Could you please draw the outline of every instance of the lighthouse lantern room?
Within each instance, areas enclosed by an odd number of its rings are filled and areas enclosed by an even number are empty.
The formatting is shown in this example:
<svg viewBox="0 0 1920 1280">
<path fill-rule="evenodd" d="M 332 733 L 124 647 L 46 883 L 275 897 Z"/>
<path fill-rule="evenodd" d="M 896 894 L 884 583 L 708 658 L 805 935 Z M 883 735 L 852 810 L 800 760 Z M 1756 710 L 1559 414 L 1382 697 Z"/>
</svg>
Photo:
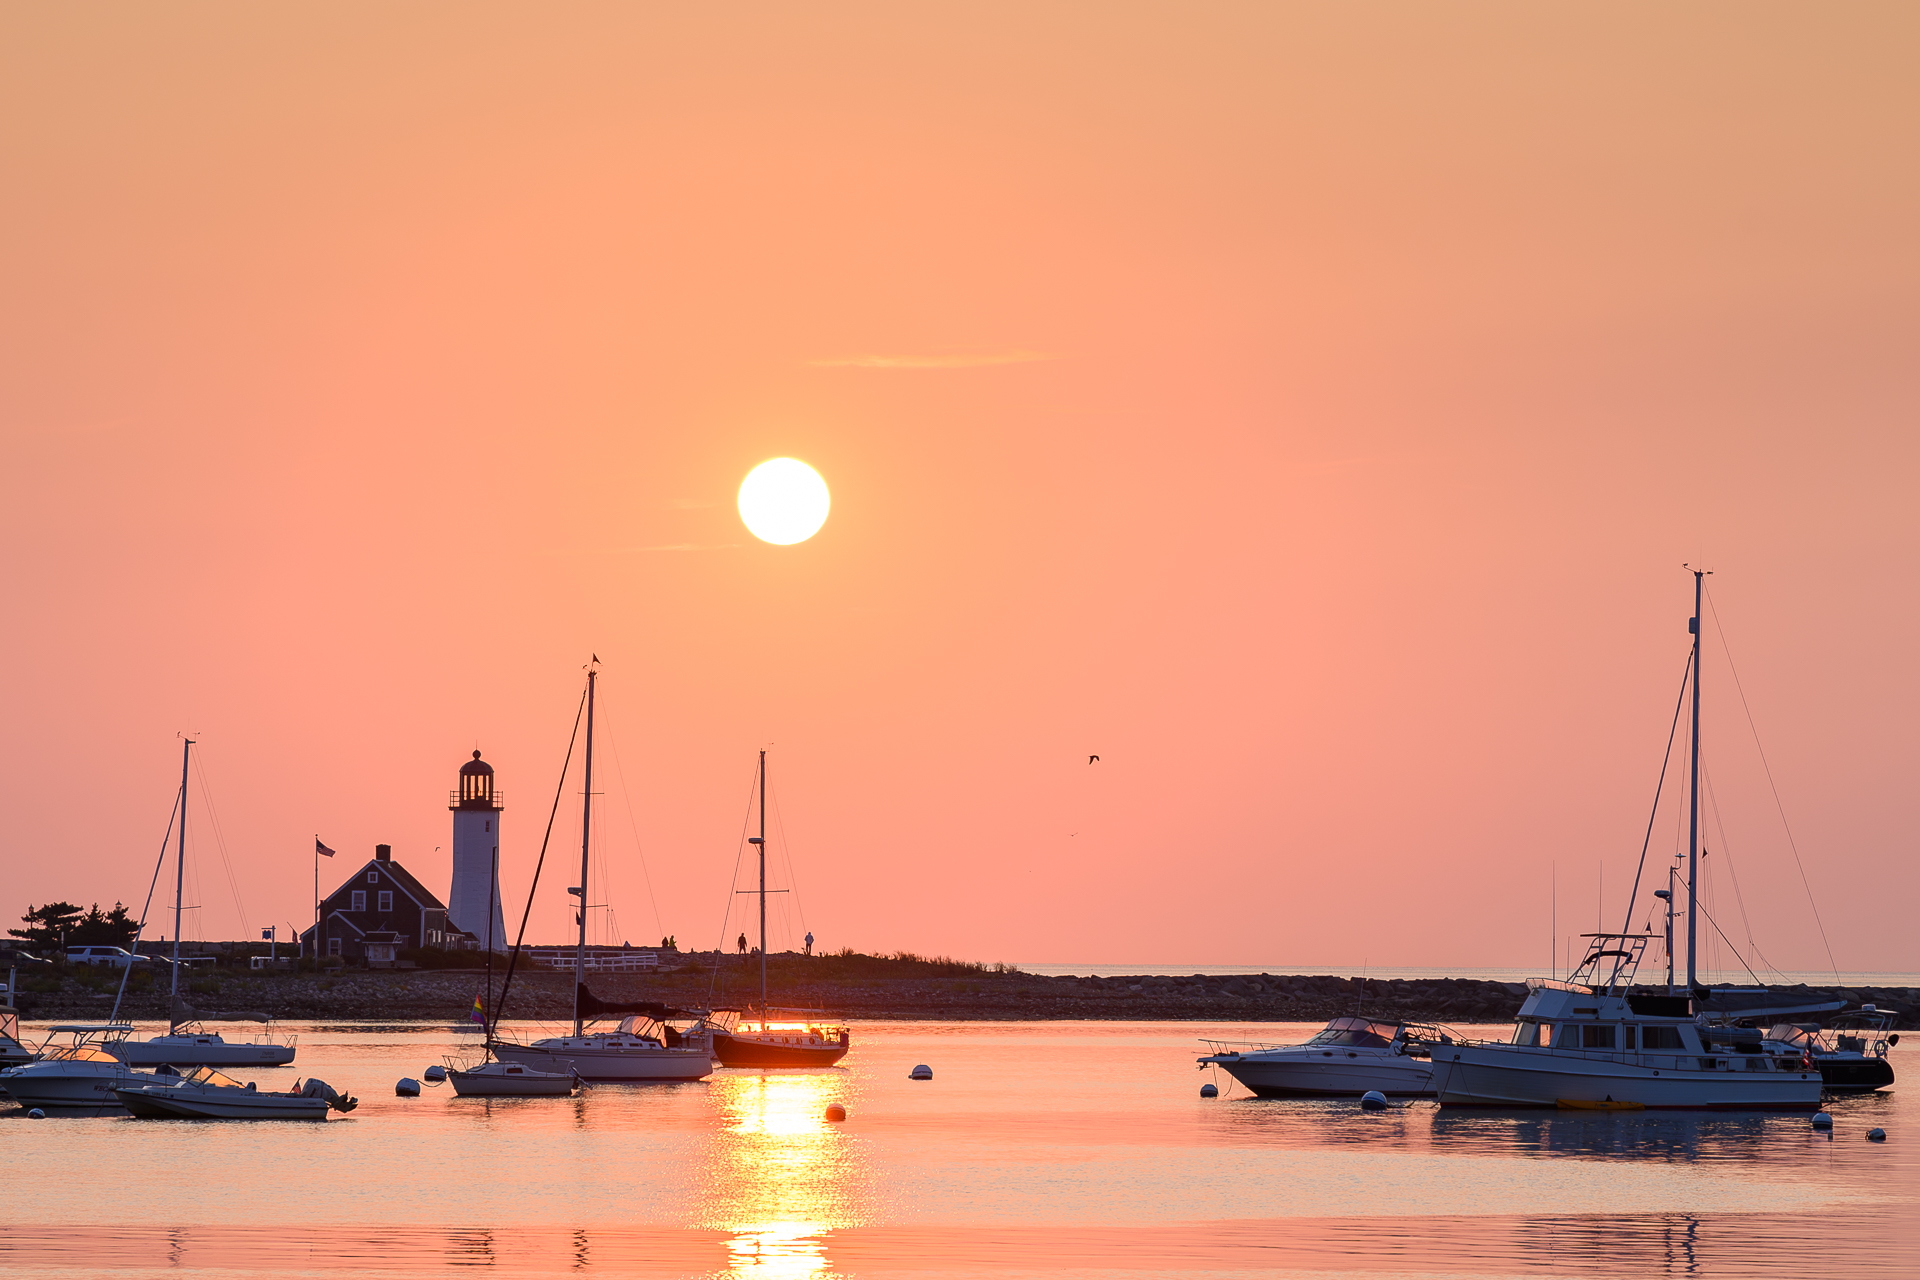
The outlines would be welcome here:
<svg viewBox="0 0 1920 1280">
<path fill-rule="evenodd" d="M 499 889 L 500 821 L 504 797 L 495 788 L 494 770 L 475 749 L 472 758 L 459 769 L 459 788 L 450 794 L 450 808 L 453 812 L 452 881 L 447 910 L 451 926 L 472 934 L 482 947 L 505 952 L 507 945 Z"/>
</svg>

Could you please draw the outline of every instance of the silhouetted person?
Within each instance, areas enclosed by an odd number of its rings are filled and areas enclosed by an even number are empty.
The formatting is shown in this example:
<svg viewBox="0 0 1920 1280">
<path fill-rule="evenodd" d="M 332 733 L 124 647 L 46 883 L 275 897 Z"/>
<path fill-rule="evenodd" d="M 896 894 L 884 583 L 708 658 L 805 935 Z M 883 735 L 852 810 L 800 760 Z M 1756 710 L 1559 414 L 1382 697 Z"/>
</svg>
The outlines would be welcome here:
<svg viewBox="0 0 1920 1280">
<path fill-rule="evenodd" d="M 740 954 L 745 955 L 747 951 L 747 938 L 743 931 L 739 936 L 737 942 L 738 950 Z"/>
<path fill-rule="evenodd" d="M 803 954 L 807 956 L 811 955 L 812 950 L 814 943 L 814 937 L 810 931 L 804 936 L 804 949 Z"/>
</svg>

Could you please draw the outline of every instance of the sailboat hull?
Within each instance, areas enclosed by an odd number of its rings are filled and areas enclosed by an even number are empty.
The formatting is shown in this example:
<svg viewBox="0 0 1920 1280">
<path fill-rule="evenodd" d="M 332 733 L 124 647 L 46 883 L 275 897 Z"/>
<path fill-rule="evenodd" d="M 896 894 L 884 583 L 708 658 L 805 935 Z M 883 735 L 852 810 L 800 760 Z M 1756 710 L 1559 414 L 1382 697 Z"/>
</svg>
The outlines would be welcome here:
<svg viewBox="0 0 1920 1280">
<path fill-rule="evenodd" d="M 715 1030 L 713 1037 L 713 1057 L 725 1068 L 799 1068 L 832 1066 L 847 1054 L 850 1045 L 844 1040 L 796 1035 L 741 1035 Z"/>
<path fill-rule="evenodd" d="M 124 1041 L 110 1051 L 123 1062 L 135 1067 L 174 1066 L 259 1067 L 289 1065 L 295 1060 L 295 1046 L 271 1041 L 229 1042 L 217 1035 L 162 1035 L 143 1041 Z"/>
<path fill-rule="evenodd" d="M 662 1048 L 595 1045 L 591 1036 L 575 1040 L 540 1041 L 528 1046 L 499 1041 L 492 1046 L 495 1058 L 540 1072 L 566 1077 L 574 1073 L 587 1083 L 662 1083 L 698 1081 L 712 1075 L 713 1060 L 705 1042 L 694 1048 Z"/>
</svg>

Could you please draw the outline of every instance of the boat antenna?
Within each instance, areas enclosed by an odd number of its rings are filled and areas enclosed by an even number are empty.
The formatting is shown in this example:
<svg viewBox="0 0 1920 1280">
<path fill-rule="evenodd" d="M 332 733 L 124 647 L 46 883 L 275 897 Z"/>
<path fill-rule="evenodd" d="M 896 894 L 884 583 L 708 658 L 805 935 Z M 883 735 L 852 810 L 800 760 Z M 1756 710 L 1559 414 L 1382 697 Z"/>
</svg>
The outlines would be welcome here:
<svg viewBox="0 0 1920 1280">
<path fill-rule="evenodd" d="M 1689 896 L 1687 923 L 1687 968 L 1689 997 L 1698 990 L 1697 957 L 1697 876 L 1700 846 L 1700 803 L 1701 641 L 1701 610 L 1704 578 L 1710 571 L 1695 570 L 1685 565 L 1695 578 L 1694 613 L 1688 624 L 1693 637 L 1691 665 L 1692 681 L 1689 804 L 1689 836 L 1687 885 Z"/>
<path fill-rule="evenodd" d="M 184 850 L 186 827 L 190 753 L 194 740 L 183 736 L 183 760 L 179 810 L 176 876 L 175 929 L 169 1007 L 169 1035 L 174 1034 L 179 1024 L 178 1014 L 179 1008 L 178 985 L 180 966 L 180 948 L 182 928 L 182 908 L 184 884 Z"/>
<path fill-rule="evenodd" d="M 580 991 L 584 981 L 586 950 L 586 927 L 592 786 L 594 707 L 598 655 L 588 666 L 586 701 L 586 739 L 584 763 L 582 834 L 582 870 L 578 889 L 577 922 L 579 927 L 575 969 L 573 1035 L 578 1038 L 584 1032 L 580 1006 Z"/>
<path fill-rule="evenodd" d="M 490 1051 L 522 947 L 537 887 L 557 815 L 558 806 L 564 791 L 565 779 L 570 768 L 571 756 L 577 741 L 582 716 L 585 710 L 586 694 L 583 690 L 560 777 L 557 782 L 555 796 L 523 912 L 523 917 L 502 983 L 499 1000 L 495 1008 L 485 1011 L 491 1015 L 487 1027 L 487 1044 Z"/>
</svg>

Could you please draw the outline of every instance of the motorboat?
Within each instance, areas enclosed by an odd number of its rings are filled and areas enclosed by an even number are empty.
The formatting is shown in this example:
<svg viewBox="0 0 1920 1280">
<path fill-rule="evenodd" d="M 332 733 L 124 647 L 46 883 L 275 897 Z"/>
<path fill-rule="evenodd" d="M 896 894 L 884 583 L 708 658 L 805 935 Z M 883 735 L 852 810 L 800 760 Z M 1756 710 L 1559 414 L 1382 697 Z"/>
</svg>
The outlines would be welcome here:
<svg viewBox="0 0 1920 1280">
<path fill-rule="evenodd" d="M 229 1040 L 204 1028 L 204 1020 L 257 1022 L 270 1025 L 270 1019 L 264 1014 L 237 1013 L 218 1015 L 204 1014 L 178 1003 L 167 1033 L 144 1040 L 126 1039 L 115 1045 L 111 1052 L 129 1065 L 142 1067 L 171 1066 L 267 1067 L 290 1065 L 296 1056 L 296 1037 L 276 1036 L 269 1030 L 250 1040 Z"/>
<path fill-rule="evenodd" d="M 1550 1107 L 1597 1104 L 1635 1104 L 1646 1109 L 1817 1110 L 1825 1083 L 1810 1057 L 1767 1052 L 1757 1034 L 1734 1036 L 1715 1026 L 1733 1008 L 1757 1009 L 1776 999 L 1764 990 L 1732 991 L 1703 986 L 1697 977 L 1698 871 L 1702 849 L 1700 740 L 1703 571 L 1692 570 L 1695 588 L 1690 651 L 1674 722 L 1676 733 L 1686 696 L 1691 693 L 1689 820 L 1686 871 L 1686 981 L 1677 992 L 1672 971 L 1674 882 L 1654 896 L 1667 902 L 1669 975 L 1666 994 L 1634 990 L 1635 975 L 1651 933 L 1587 933 L 1583 958 L 1567 980 L 1531 979 L 1510 1040 L 1435 1047 L 1432 1054 L 1435 1097 L 1441 1106 Z"/>
<path fill-rule="evenodd" d="M 132 1029 L 127 1023 L 62 1024 L 51 1027 L 47 1039 L 32 1061 L 0 1071 L 0 1087 L 17 1103 L 28 1108 L 118 1108 L 122 1105 L 113 1093 L 115 1087 L 156 1082 L 156 1076 L 130 1067 L 111 1051 Z M 55 1044 L 56 1038 L 69 1037 L 67 1043 Z"/>
<path fill-rule="evenodd" d="M 1769 1052 L 1810 1062 L 1820 1072 L 1826 1093 L 1866 1093 L 1889 1087 L 1896 1081 L 1887 1052 L 1899 1042 L 1899 1034 L 1890 1030 L 1896 1017 L 1869 1004 L 1859 1010 L 1838 1015 L 1824 1029 L 1817 1024 L 1776 1023 L 1765 1030 L 1760 1042 Z"/>
<path fill-rule="evenodd" d="M 652 1001 L 618 1002 L 597 999 L 586 985 L 587 909 L 592 825 L 594 720 L 598 658 L 588 665 L 580 710 L 586 720 L 580 884 L 568 888 L 579 929 L 574 970 L 575 994 L 571 1034 L 524 1043 L 500 1035 L 497 1012 L 487 1031 L 486 1048 L 489 1057 L 540 1073 L 565 1078 L 575 1076 L 589 1084 L 605 1082 L 640 1083 L 696 1081 L 712 1075 L 712 1033 L 698 1013 L 670 1008 Z M 503 1007 L 523 947 L 517 941 L 499 1001 Z M 620 1018 L 612 1031 L 591 1031 L 593 1024 Z M 537 867 L 544 864 L 545 844 Z M 562 785 L 568 768 L 563 764 Z"/>
<path fill-rule="evenodd" d="M 490 1059 L 473 1065 L 450 1057 L 447 1061 L 447 1077 L 458 1096 L 497 1097 L 540 1097 L 573 1096 L 583 1086 L 580 1077 L 570 1070 L 565 1073 L 541 1070 L 515 1062 Z"/>
<path fill-rule="evenodd" d="M 759 877 L 758 890 L 741 891 L 758 895 L 760 944 L 758 954 L 761 983 L 760 1002 L 755 1010 L 715 1010 L 706 1021 L 712 1035 L 714 1059 L 727 1068 L 783 1068 L 832 1066 L 849 1052 L 851 1031 L 842 1022 L 804 1011 L 772 1009 L 768 1003 L 766 836 L 766 750 L 760 750 L 758 768 L 759 835 L 748 840 L 758 851 Z"/>
<path fill-rule="evenodd" d="M 1430 1049 L 1455 1044 L 1460 1037 L 1444 1028 L 1354 1016 L 1335 1018 L 1304 1043 L 1289 1045 L 1202 1040 L 1213 1051 L 1197 1060 L 1201 1066 L 1218 1066 L 1260 1098 L 1354 1097 L 1374 1090 L 1391 1097 L 1424 1097 L 1432 1094 Z"/>
<path fill-rule="evenodd" d="M 142 1118 L 236 1119 L 247 1120 L 326 1120 L 329 1111 L 350 1112 L 358 1106 L 358 1099 L 337 1092 L 323 1081 L 311 1078 L 287 1092 L 259 1091 L 253 1083 L 242 1084 L 211 1067 L 200 1067 L 185 1075 L 144 1083 L 123 1085 L 114 1090 L 115 1096 L 131 1115 Z"/>
<path fill-rule="evenodd" d="M 21 1065 L 33 1059 L 34 1051 L 20 1037 L 19 1019 L 17 1010 L 12 1005 L 0 1005 L 0 1068 Z"/>
</svg>

